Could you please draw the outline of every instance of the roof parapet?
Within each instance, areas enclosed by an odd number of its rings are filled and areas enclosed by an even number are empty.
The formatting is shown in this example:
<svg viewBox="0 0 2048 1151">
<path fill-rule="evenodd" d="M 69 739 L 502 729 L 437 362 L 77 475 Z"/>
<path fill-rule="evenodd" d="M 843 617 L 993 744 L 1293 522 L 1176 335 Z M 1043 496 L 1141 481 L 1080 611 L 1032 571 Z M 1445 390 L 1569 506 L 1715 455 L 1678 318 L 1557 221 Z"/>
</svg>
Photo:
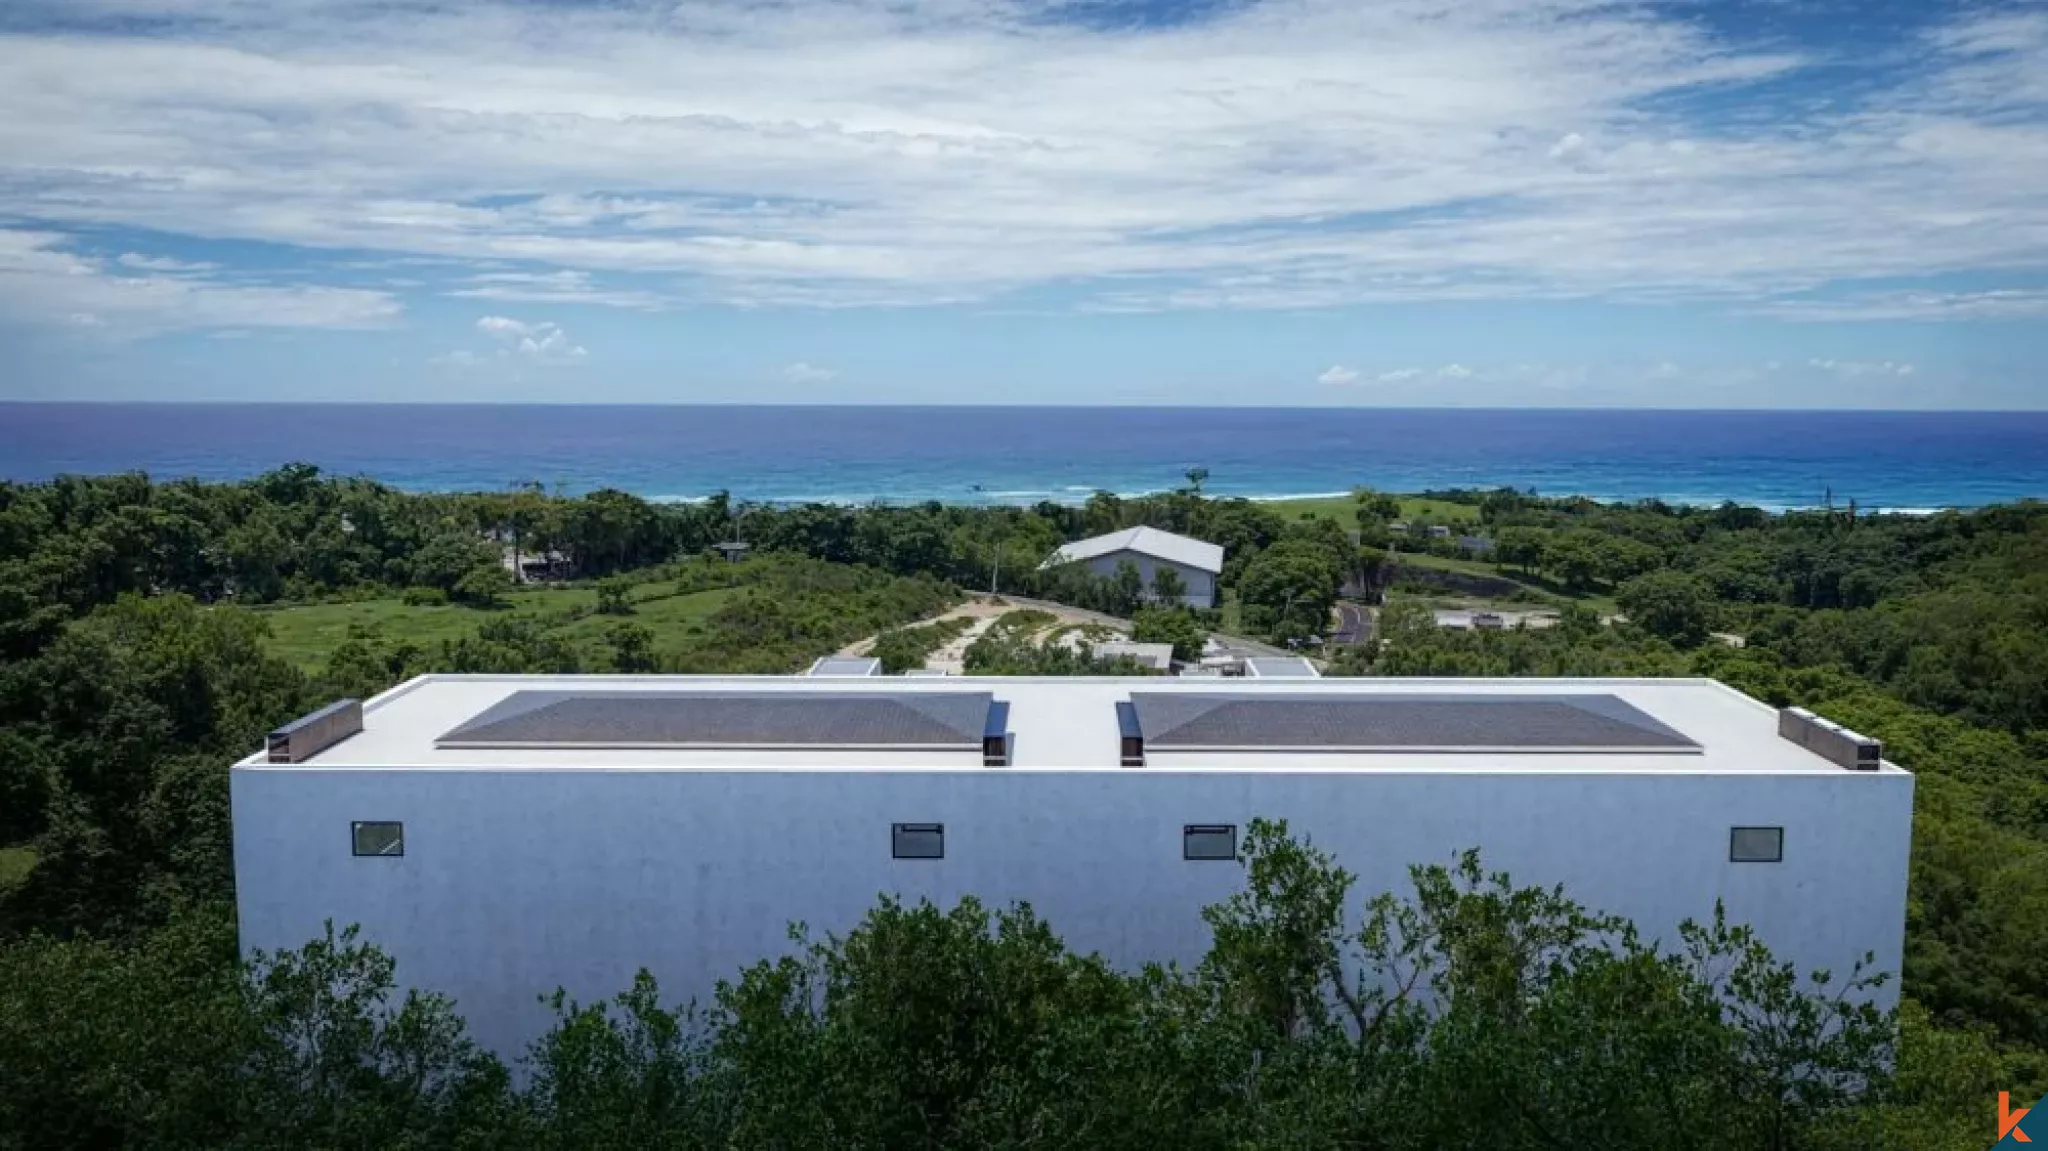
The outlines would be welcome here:
<svg viewBox="0 0 2048 1151">
<path fill-rule="evenodd" d="M 266 740 L 266 760 L 273 764 L 291 764 L 304 762 L 330 747 L 362 731 L 364 724 L 362 703 L 355 699 L 343 699 L 299 718 L 270 732 Z"/>
<path fill-rule="evenodd" d="M 1819 716 L 1805 708 L 1789 707 L 1779 712 L 1778 732 L 1781 737 L 1849 770 L 1875 771 L 1880 768 L 1883 756 L 1882 741 L 1861 734 Z"/>
</svg>

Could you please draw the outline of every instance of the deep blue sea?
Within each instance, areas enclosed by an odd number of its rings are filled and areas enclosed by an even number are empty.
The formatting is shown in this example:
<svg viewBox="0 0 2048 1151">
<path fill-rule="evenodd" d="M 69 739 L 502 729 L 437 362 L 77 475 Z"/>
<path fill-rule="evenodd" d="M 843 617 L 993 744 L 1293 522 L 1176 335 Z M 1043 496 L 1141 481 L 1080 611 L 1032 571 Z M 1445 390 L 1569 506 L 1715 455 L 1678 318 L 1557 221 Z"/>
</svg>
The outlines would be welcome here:
<svg viewBox="0 0 2048 1151">
<path fill-rule="evenodd" d="M 1816 505 L 1831 491 L 1835 502 L 1902 510 L 1977 505 L 2048 494 L 2048 413 L 957 407 L 0 404 L 0 476 L 32 480 L 60 474 L 143 470 L 157 477 L 243 478 L 294 460 L 415 490 L 495 489 L 528 479 L 578 492 L 609 485 L 659 499 L 692 499 L 722 489 L 752 500 L 1075 502 L 1098 488 L 1128 494 L 1179 486 L 1189 466 L 1207 467 L 1211 493 L 1263 497 L 1340 493 L 1360 484 L 1390 490 L 1510 485 L 1546 494 L 1696 502 L 1734 500 L 1776 508 Z"/>
</svg>

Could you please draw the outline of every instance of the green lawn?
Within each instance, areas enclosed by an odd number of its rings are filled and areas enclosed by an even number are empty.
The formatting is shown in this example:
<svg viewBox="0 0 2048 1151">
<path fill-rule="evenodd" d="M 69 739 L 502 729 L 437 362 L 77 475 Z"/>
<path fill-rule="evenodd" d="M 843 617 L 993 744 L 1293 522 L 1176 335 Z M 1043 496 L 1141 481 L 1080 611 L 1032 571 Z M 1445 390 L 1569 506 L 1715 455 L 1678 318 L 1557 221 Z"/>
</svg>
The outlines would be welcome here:
<svg viewBox="0 0 2048 1151">
<path fill-rule="evenodd" d="M 20 882 L 35 865 L 37 857 L 33 849 L 25 846 L 0 848 L 0 892 L 8 889 Z"/>
<path fill-rule="evenodd" d="M 628 622 L 645 627 L 654 633 L 656 650 L 666 650 L 680 645 L 676 641 L 701 625 L 703 621 L 741 589 L 721 588 L 685 595 L 664 594 L 657 598 L 635 598 L 635 612 L 631 616 L 588 615 L 561 628 L 563 634 L 582 640 L 594 641 L 617 622 Z M 647 590 L 655 590 L 660 585 L 642 585 Z"/>
<path fill-rule="evenodd" d="M 460 605 L 410 606 L 397 597 L 354 602 L 287 606 L 258 609 L 271 626 L 271 650 L 308 671 L 318 671 L 333 653 L 357 627 L 387 639 L 404 640 L 426 647 L 468 634 L 487 621 L 513 615 L 542 615 L 569 609 L 594 607 L 596 595 L 590 586 L 517 592 L 507 597 L 510 607 L 485 611 Z M 679 647 L 687 634 L 735 593 L 735 589 L 723 588 L 679 596 L 672 593 L 672 582 L 640 583 L 632 591 L 636 612 L 629 616 L 587 615 L 561 626 L 564 633 L 579 641 L 595 642 L 614 622 L 629 621 L 654 631 L 657 651 Z"/>
<path fill-rule="evenodd" d="M 502 613 L 457 606 L 407 606 L 398 597 L 345 603 L 301 605 L 259 609 L 271 628 L 271 650 L 307 670 L 316 670 L 324 665 L 330 653 L 348 639 L 357 628 L 394 640 L 403 639 L 424 646 L 472 632 L 479 624 Z M 559 594 L 566 598 L 576 592 L 556 593 L 525 593 L 522 597 Z M 532 611 L 533 605 L 524 604 L 509 611 Z"/>
<path fill-rule="evenodd" d="M 1356 527 L 1356 502 L 1347 496 L 1270 501 L 1265 505 L 1291 521 L 1303 518 L 1332 519 L 1347 529 Z M 1478 522 L 1478 508 L 1439 500 L 1410 497 L 1399 497 L 1404 519 L 1440 523 L 1463 521 Z"/>
</svg>

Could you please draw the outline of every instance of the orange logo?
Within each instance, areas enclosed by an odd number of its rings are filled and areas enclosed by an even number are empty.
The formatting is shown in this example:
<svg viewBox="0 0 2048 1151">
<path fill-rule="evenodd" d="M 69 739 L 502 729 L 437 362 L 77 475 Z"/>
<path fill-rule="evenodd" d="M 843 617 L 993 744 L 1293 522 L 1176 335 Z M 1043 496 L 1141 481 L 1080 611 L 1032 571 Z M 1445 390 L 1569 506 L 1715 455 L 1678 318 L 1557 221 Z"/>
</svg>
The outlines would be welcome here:
<svg viewBox="0 0 2048 1151">
<path fill-rule="evenodd" d="M 2021 1108 L 2016 1111 L 2011 1110 L 2009 1092 L 2000 1092 L 1998 1097 L 1999 1109 L 1999 1137 L 2001 1141 L 2010 1135 L 2019 1143 L 2032 1143 L 2031 1139 L 2025 1131 L 2017 1129 L 2020 1122 L 2029 1114 L 2030 1108 Z"/>
</svg>

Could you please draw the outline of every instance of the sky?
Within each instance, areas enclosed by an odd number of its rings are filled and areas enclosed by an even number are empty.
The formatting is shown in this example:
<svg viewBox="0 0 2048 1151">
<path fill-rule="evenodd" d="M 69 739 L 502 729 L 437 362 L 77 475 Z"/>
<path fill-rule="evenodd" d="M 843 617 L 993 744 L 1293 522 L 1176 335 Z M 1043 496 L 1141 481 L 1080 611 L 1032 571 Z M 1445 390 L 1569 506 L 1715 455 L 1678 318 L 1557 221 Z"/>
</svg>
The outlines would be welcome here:
<svg viewBox="0 0 2048 1151">
<path fill-rule="evenodd" d="M 1167 404 L 2041 409 L 2048 397 L 2048 4 L 1877 0 L 586 0 L 8 0 L 0 6 L 0 399 Z"/>
</svg>

